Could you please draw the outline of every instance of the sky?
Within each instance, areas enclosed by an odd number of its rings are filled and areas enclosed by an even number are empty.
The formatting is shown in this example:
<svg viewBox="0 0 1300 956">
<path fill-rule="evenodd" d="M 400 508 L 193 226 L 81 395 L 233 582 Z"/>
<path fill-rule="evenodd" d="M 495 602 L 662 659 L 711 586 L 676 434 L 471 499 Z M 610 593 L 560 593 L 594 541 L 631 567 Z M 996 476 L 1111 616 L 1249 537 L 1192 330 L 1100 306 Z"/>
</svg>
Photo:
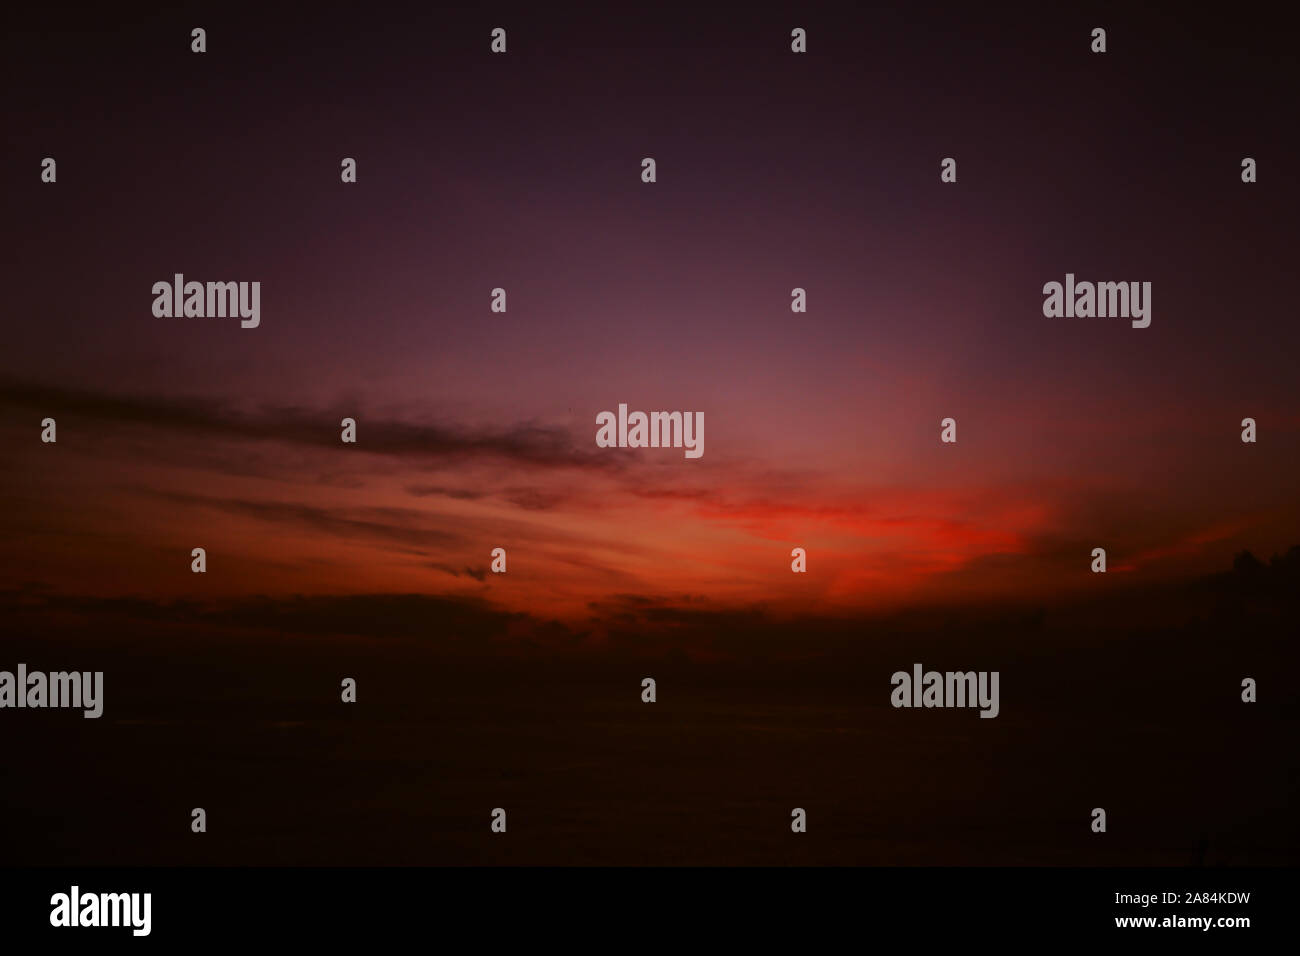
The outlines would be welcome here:
<svg viewBox="0 0 1300 956">
<path fill-rule="evenodd" d="M 358 24 L 356 10 L 328 5 L 295 23 L 194 7 L 132 15 L 23 13 L 4 54 L 18 94 L 7 104 L 4 201 L 15 252 L 4 259 L 6 346 L 0 354 L 4 590 L 157 600 L 352 594 L 447 594 L 552 619 L 585 620 L 631 599 L 669 608 L 762 608 L 779 615 L 849 614 L 946 603 L 1037 602 L 1220 571 L 1243 548 L 1267 557 L 1300 541 L 1297 346 L 1291 291 L 1296 214 L 1293 52 L 1266 12 L 1240 24 L 1106 9 L 1028 13 L 805 6 L 715 13 L 656 5 L 631 22 L 612 13 L 437 8 Z M 596 447 L 596 415 L 618 408 L 703 412 L 705 454 Z M 1153 283 L 1151 327 L 1114 319 L 1045 318 L 1041 288 L 1065 277 Z M 198 281 L 261 281 L 262 322 L 153 316 L 151 286 L 179 272 Z M 508 29 L 508 53 L 487 52 L 492 27 Z M 808 29 L 809 53 L 790 53 L 791 27 Z M 208 29 L 208 53 L 190 53 L 190 28 Z M 1106 26 L 1109 52 L 1089 53 L 1089 32 Z M 1089 572 L 1093 547 L 1108 549 L 1108 575 Z M 191 548 L 207 549 L 207 574 L 190 573 Z M 1258 160 L 1259 182 L 1241 183 L 1242 157 Z M 357 159 L 358 182 L 340 183 L 341 158 Z M 507 574 L 487 571 L 495 547 L 507 549 Z M 340 442 L 341 418 L 356 418 L 357 444 Z M 790 572 L 793 547 L 808 550 L 808 573 Z M 56 184 L 39 181 L 44 156 L 58 160 Z M 942 158 L 957 159 L 957 183 L 939 181 Z M 57 419 L 58 443 L 39 441 L 44 417 Z M 957 443 L 939 442 L 943 418 L 957 419 Z M 792 288 L 807 289 L 808 312 L 791 313 Z M 1258 443 L 1239 440 L 1245 416 L 1258 421 Z M 507 289 L 508 312 L 489 311 L 495 287 Z M 642 158 L 656 158 L 657 182 L 641 182 Z"/>
</svg>

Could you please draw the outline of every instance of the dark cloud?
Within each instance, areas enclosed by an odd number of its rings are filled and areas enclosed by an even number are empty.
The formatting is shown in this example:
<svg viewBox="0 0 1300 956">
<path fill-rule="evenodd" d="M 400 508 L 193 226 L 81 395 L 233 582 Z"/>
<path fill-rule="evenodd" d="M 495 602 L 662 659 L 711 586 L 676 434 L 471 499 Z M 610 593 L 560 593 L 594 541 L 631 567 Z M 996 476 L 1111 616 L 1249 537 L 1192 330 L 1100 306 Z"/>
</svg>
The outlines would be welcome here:
<svg viewBox="0 0 1300 956">
<path fill-rule="evenodd" d="M 405 491 L 416 497 L 428 497 L 439 496 L 455 500 L 476 501 L 498 497 L 524 510 L 537 511 L 552 510 L 571 501 L 574 496 L 568 492 L 544 490 L 533 487 L 509 487 L 496 492 L 480 489 L 457 488 L 438 485 L 416 484 L 406 486 Z"/>
<path fill-rule="evenodd" d="M 240 411 L 226 403 L 203 398 L 114 394 L 27 382 L 0 381 L 0 403 L 60 418 L 83 418 L 118 425 L 174 430 L 190 436 L 247 441 L 262 441 L 335 449 L 340 443 L 340 420 L 349 416 L 358 420 L 358 452 L 443 462 L 496 459 L 538 467 L 619 470 L 618 456 L 600 455 L 594 444 L 578 443 L 568 430 L 525 422 L 501 429 L 475 428 L 403 420 L 391 417 L 370 417 L 352 408 L 309 409 L 295 406 L 262 406 L 254 411 Z"/>
<path fill-rule="evenodd" d="M 486 580 L 487 572 L 486 568 L 458 567 L 431 561 L 427 566 L 456 577 L 467 576 L 481 583 Z"/>
<path fill-rule="evenodd" d="M 487 497 L 487 493 L 482 491 L 467 489 L 450 488 L 436 485 L 410 485 L 405 488 L 406 492 L 416 497 L 424 497 L 439 496 L 451 498 L 457 500 L 479 500 Z"/>
<path fill-rule="evenodd" d="M 419 547 L 434 544 L 462 543 L 465 539 L 455 533 L 421 526 L 430 517 L 427 513 L 399 508 L 329 509 L 288 502 L 214 498 L 173 493 L 159 493 L 159 497 L 189 505 L 195 505 L 275 523 L 293 523 L 317 532 L 349 539 L 363 537 Z"/>
</svg>

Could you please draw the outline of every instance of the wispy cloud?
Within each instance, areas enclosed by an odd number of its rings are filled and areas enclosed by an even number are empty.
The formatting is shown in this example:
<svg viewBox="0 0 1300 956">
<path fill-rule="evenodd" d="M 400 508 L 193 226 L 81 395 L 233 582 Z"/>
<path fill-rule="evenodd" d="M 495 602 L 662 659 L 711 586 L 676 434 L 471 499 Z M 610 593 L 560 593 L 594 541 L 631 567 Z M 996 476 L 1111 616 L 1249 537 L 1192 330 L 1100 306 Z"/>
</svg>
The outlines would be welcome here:
<svg viewBox="0 0 1300 956">
<path fill-rule="evenodd" d="M 296 446 L 336 449 L 340 444 L 340 420 L 350 416 L 358 421 L 358 441 L 354 449 L 362 454 L 400 457 L 410 462 L 433 461 L 454 463 L 493 459 L 540 468 L 562 468 L 617 472 L 621 465 L 618 457 L 599 454 L 593 443 L 578 440 L 566 429 L 523 421 L 503 428 L 471 427 L 405 419 L 377 414 L 372 417 L 355 407 L 309 408 L 263 405 L 253 410 L 241 410 L 228 403 L 202 398 L 115 394 L 8 380 L 0 382 L 0 402 L 50 416 L 94 420 L 102 425 L 169 430 L 191 437 L 279 443 Z"/>
</svg>

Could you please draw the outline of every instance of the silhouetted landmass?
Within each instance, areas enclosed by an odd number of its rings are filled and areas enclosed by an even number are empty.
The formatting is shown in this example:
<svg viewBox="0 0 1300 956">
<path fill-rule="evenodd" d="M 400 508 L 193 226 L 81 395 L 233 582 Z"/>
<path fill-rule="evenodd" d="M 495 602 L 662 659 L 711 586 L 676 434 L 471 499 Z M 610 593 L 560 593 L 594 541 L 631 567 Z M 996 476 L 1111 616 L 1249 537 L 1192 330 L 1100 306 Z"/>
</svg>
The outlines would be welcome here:
<svg viewBox="0 0 1300 956">
<path fill-rule="evenodd" d="M 29 589 L 5 594 L 6 663 L 105 672 L 105 717 L 94 721 L 69 712 L 6 711 L 1 842 L 11 863 L 378 863 L 1293 864 L 1298 861 L 1295 650 L 1300 547 L 1264 562 L 1244 551 L 1229 570 L 1201 580 L 1046 607 L 923 608 L 870 619 L 778 619 L 762 610 L 685 609 L 632 598 L 603 604 L 583 626 L 538 620 L 479 602 L 420 595 L 319 596 L 213 603 L 61 597 Z M 1002 714 L 990 721 L 971 710 L 906 710 L 889 707 L 890 675 L 915 663 L 939 670 L 999 670 Z M 492 839 L 487 817 L 499 805 L 509 812 L 509 836 Z M 793 806 L 809 810 L 810 833 L 794 839 L 787 824 Z M 1109 833 L 1091 834 L 1088 815 L 1096 805 L 1108 809 Z M 189 810 L 206 808 L 211 832 L 190 834 Z M 358 704 L 338 702 L 344 676 L 358 679 Z M 644 676 L 658 680 L 658 703 L 639 701 Z M 1258 681 L 1258 703 L 1240 701 L 1244 677 Z"/>
</svg>

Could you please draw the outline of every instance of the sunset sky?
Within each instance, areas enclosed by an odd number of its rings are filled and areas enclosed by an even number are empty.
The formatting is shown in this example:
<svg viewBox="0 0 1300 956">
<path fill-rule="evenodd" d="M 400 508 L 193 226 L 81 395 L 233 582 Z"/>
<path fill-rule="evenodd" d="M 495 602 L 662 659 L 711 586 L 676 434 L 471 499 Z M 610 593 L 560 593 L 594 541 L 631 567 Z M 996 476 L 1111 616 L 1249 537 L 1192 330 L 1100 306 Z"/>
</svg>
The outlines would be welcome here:
<svg viewBox="0 0 1300 956">
<path fill-rule="evenodd" d="M 648 11 L 637 29 L 607 15 L 439 14 L 355 33 L 344 10 L 278 26 L 191 12 L 94 34 L 32 26 L 5 54 L 21 81 L 4 156 L 6 207 L 18 241 L 7 260 L 0 398 L 5 590 L 156 599 L 382 593 L 463 595 L 546 617 L 581 620 L 634 600 L 670 607 L 764 607 L 778 614 L 843 614 L 932 602 L 1029 601 L 1221 570 L 1243 548 L 1265 556 L 1299 542 L 1297 328 L 1292 304 L 1297 200 L 1288 38 L 1251 36 L 1252 56 L 1227 22 L 1213 51 L 1189 42 L 1184 24 L 1114 14 L 928 22 L 923 12 L 843 21 L 829 9 L 728 16 Z M 1152 282 L 1152 326 L 1140 330 L 1121 319 L 1045 319 L 1041 286 L 1070 272 L 1083 280 Z M 154 317 L 150 287 L 178 272 L 197 281 L 261 281 L 262 325 L 245 331 L 235 319 Z M 618 408 L 704 412 L 705 453 L 597 448 L 595 415 Z M 1093 18 L 1110 29 L 1111 53 L 1087 52 Z M 1090 550 L 1106 547 L 1112 575 L 1089 574 Z M 809 29 L 809 55 L 788 52 L 793 25 Z M 488 54 L 489 30 L 507 27 L 509 54 Z M 188 52 L 193 25 L 207 26 L 209 53 Z M 508 550 L 508 573 L 486 574 L 492 548 Z M 207 548 L 208 573 L 190 574 L 190 548 Z M 358 444 L 340 443 L 340 418 L 358 420 Z M 358 183 L 339 183 L 341 158 L 357 158 Z M 1240 182 L 1243 156 L 1258 159 L 1259 183 Z M 808 314 L 790 313 L 791 288 L 807 289 Z M 957 419 L 958 444 L 940 444 L 939 422 Z M 39 442 L 43 417 L 58 420 L 58 444 Z M 808 574 L 789 571 L 794 546 L 808 549 Z M 957 159 L 958 183 L 940 183 L 939 161 Z M 507 289 L 509 312 L 489 312 L 492 288 Z M 1245 416 L 1259 421 L 1258 444 L 1239 441 Z M 57 184 L 39 182 L 44 156 L 58 160 Z M 639 181 L 645 156 L 657 159 L 658 182 Z"/>
</svg>

